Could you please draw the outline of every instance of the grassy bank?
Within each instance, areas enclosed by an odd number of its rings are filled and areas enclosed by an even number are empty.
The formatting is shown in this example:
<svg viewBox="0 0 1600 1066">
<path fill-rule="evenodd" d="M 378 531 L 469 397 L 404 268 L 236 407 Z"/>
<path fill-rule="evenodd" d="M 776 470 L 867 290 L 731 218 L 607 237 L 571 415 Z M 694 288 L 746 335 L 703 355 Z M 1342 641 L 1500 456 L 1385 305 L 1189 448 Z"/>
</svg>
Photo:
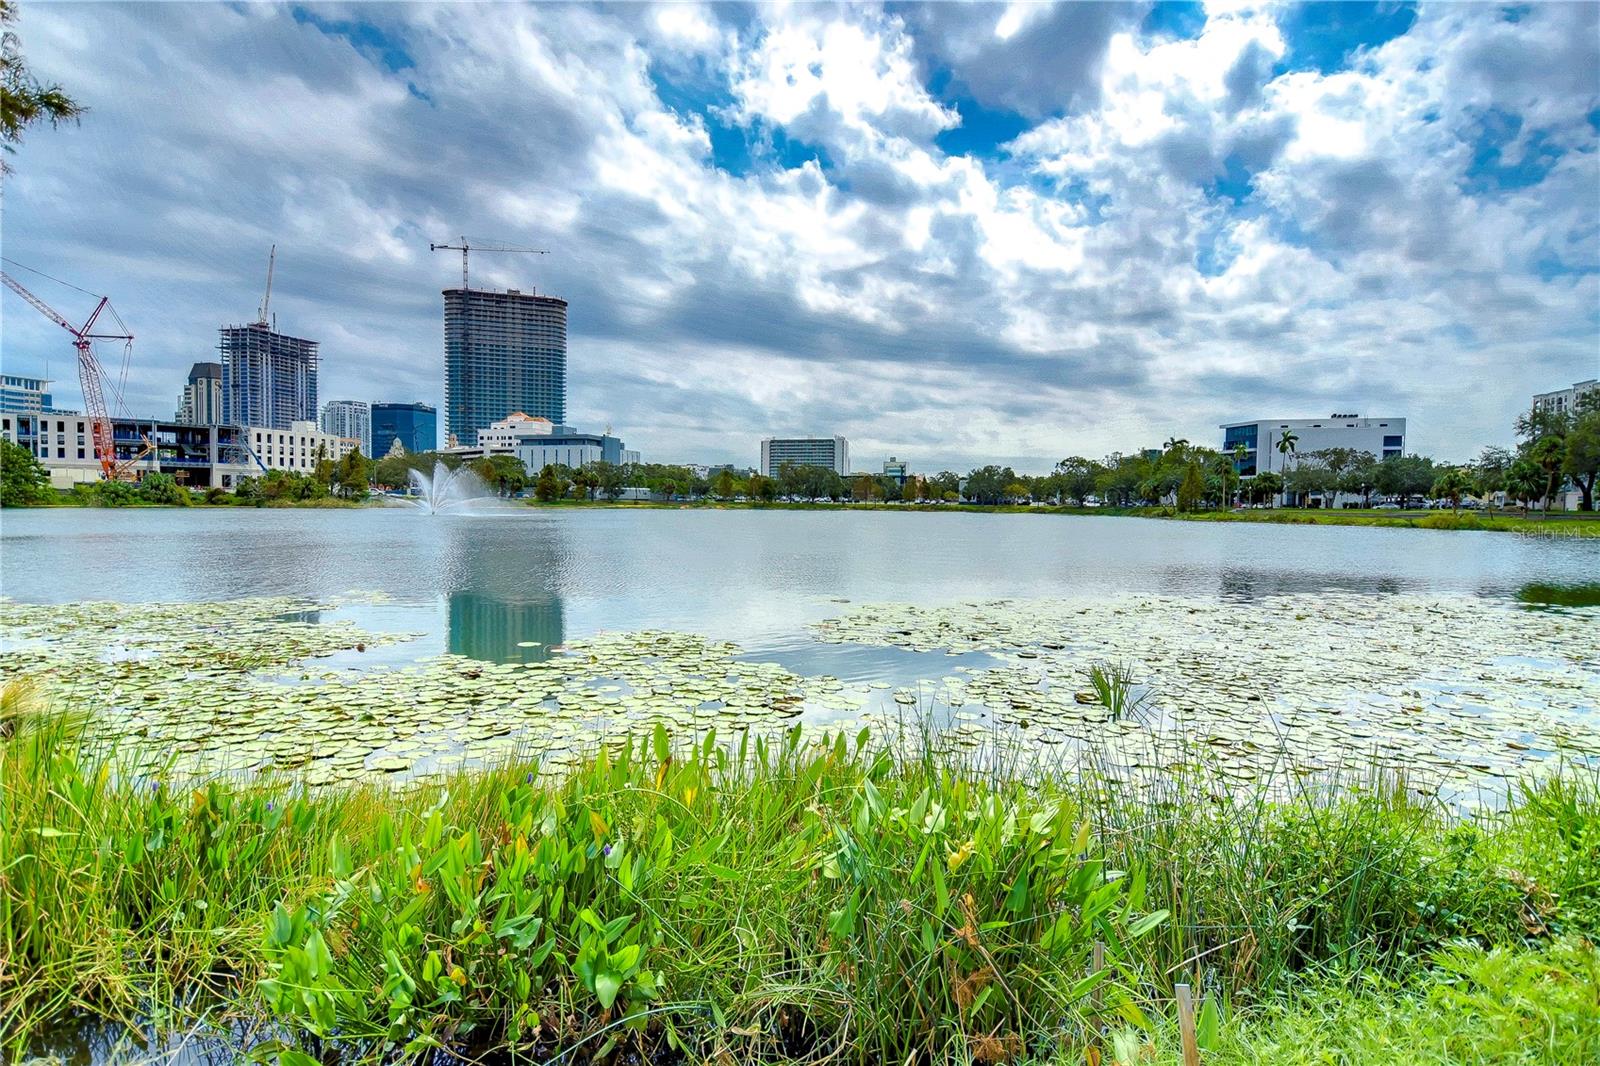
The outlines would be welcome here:
<svg viewBox="0 0 1600 1066">
<path fill-rule="evenodd" d="M 1236 511 L 1207 511 L 1183 513 L 1167 507 L 1089 508 L 1058 506 L 955 504 L 800 503 L 708 500 L 690 501 L 580 500 L 538 501 L 529 499 L 521 502 L 540 508 L 572 508 L 669 509 L 704 508 L 728 510 L 835 510 L 964 514 L 1014 514 L 1152 518 L 1182 521 L 1267 523 L 1272 524 L 1369 526 L 1373 527 L 1508 532 L 1557 537 L 1600 537 L 1600 515 L 1567 515 L 1548 518 L 1530 518 L 1508 513 L 1457 512 L 1399 513 L 1376 510 L 1321 510 L 1290 508 Z"/>
<path fill-rule="evenodd" d="M 11 698 L 0 756 L 0 1026 L 19 1053 L 31 1034 L 76 1010 L 129 1019 L 158 1015 L 180 1025 L 199 1014 L 236 1027 L 271 1018 L 283 1043 L 322 1061 L 514 1047 L 537 1061 L 564 1050 L 583 1060 L 625 1053 L 694 1061 L 1083 1062 L 1086 1052 L 1173 1055 L 1173 983 L 1198 988 L 1208 1061 L 1309 1061 L 1309 1049 L 1345 1041 L 1347 1062 L 1392 1062 L 1378 1050 L 1409 1025 L 1420 1045 L 1448 1047 L 1521 1017 L 1517 1061 L 1566 1062 L 1600 1031 L 1593 937 L 1600 926 L 1600 787 L 1593 776 L 1569 775 L 1523 790 L 1495 820 L 1462 824 L 1382 779 L 1270 797 L 1264 784 L 1219 801 L 1204 763 L 1135 786 L 1101 775 L 985 770 L 858 736 L 817 743 L 653 736 L 608 748 L 558 780 L 522 764 L 403 791 L 364 787 L 308 793 L 285 781 L 187 783 L 130 776 L 64 718 L 30 714 Z"/>
</svg>

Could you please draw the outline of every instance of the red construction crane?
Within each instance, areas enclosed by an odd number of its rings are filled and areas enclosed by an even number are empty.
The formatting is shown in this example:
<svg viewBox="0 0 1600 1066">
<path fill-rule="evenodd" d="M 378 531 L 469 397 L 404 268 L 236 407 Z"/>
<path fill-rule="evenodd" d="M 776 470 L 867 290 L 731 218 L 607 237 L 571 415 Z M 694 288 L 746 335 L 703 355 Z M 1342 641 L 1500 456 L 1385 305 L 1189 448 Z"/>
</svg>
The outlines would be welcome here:
<svg viewBox="0 0 1600 1066">
<path fill-rule="evenodd" d="M 94 340 L 119 340 L 130 346 L 134 338 L 128 333 L 93 333 L 96 323 L 109 306 L 109 298 L 101 296 L 97 305 L 82 327 L 75 327 L 63 316 L 41 300 L 11 276 L 0 270 L 0 280 L 40 312 L 73 335 L 80 379 L 87 415 L 91 422 L 94 453 L 107 480 L 118 480 L 129 474 L 139 457 L 122 464 L 117 463 L 110 419 L 104 397 L 102 368 L 93 350 Z M 150 450 L 149 441 L 140 458 Z"/>
</svg>

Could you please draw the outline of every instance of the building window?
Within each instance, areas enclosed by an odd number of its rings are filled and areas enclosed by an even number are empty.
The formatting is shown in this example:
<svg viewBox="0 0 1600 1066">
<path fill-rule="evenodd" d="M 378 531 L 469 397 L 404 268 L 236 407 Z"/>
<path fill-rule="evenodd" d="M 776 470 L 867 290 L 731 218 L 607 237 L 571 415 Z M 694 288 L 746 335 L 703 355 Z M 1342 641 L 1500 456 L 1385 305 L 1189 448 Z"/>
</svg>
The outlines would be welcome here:
<svg viewBox="0 0 1600 1066">
<path fill-rule="evenodd" d="M 1387 449 L 1392 448 L 1401 448 L 1403 441 L 1402 436 L 1398 435 L 1385 435 L 1383 441 L 1383 447 Z"/>
<path fill-rule="evenodd" d="M 84 448 L 80 446 L 77 450 L 77 458 L 81 460 L 85 459 L 85 452 Z"/>
<path fill-rule="evenodd" d="M 65 454 L 66 450 L 65 447 L 58 446 L 57 451 L 57 459 L 63 459 L 67 456 Z"/>
</svg>

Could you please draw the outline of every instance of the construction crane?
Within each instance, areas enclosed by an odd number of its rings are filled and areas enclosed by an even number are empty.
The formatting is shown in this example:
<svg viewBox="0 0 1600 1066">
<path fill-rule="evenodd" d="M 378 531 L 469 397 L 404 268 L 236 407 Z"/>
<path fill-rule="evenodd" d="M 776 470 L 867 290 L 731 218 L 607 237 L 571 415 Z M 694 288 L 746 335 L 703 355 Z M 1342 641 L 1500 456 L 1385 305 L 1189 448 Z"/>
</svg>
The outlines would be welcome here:
<svg viewBox="0 0 1600 1066">
<path fill-rule="evenodd" d="M 275 243 L 269 253 L 269 266 L 267 274 L 264 298 L 259 308 L 257 325 L 268 326 L 269 322 L 268 318 L 275 261 Z"/>
<path fill-rule="evenodd" d="M 109 309 L 109 297 L 100 296 L 93 312 L 81 327 L 75 327 L 65 318 L 10 275 L 0 270 L 0 280 L 42 314 L 73 335 L 81 386 L 87 415 L 90 419 L 94 454 L 100 465 L 103 477 L 108 480 L 131 480 L 133 468 L 155 448 L 148 437 L 143 437 L 144 448 L 131 459 L 119 463 L 116 456 L 111 422 L 104 397 L 103 370 L 93 350 L 95 340 L 121 340 L 129 350 L 134 338 L 130 333 L 97 333 L 93 331 L 102 314 Z M 111 316 L 125 330 L 115 311 L 111 309 Z"/>
<path fill-rule="evenodd" d="M 449 250 L 459 250 L 462 255 L 463 282 L 461 287 L 465 291 L 469 289 L 469 253 L 473 250 L 484 252 L 507 253 L 549 254 L 546 250 L 518 246 L 492 241 L 478 240 L 475 244 L 469 242 L 469 238 L 462 236 L 460 244 L 454 245 L 443 243 L 430 243 L 430 251 Z"/>
</svg>

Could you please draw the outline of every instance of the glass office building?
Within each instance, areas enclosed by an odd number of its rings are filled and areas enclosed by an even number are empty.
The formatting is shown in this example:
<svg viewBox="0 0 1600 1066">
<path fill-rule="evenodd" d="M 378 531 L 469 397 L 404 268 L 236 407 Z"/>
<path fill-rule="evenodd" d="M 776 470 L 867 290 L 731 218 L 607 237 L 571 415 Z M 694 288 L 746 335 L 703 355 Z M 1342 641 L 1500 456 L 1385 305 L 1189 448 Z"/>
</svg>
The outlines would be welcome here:
<svg viewBox="0 0 1600 1066">
<path fill-rule="evenodd" d="M 370 410 L 370 426 L 372 455 L 378 459 L 387 456 L 397 440 L 407 453 L 434 451 L 438 446 L 436 409 L 430 405 L 415 403 L 372 403 Z"/>
</svg>

